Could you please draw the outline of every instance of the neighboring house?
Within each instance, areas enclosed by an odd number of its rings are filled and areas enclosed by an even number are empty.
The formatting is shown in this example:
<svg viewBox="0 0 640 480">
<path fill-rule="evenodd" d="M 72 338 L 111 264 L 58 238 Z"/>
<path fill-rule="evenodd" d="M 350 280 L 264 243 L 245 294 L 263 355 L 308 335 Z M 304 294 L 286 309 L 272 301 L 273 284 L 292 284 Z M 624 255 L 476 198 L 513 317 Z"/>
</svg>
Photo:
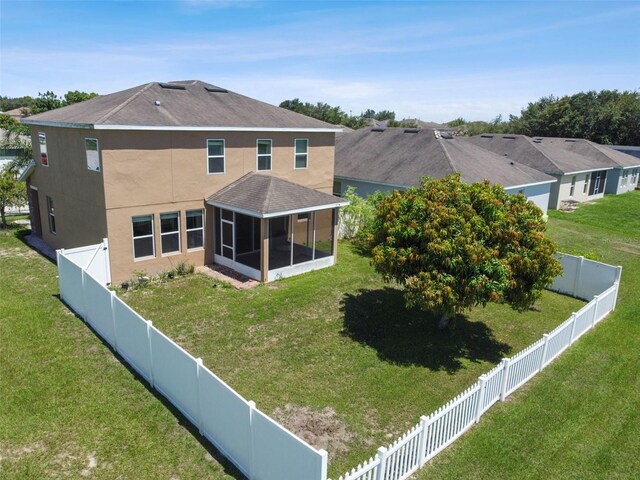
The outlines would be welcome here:
<svg viewBox="0 0 640 480">
<path fill-rule="evenodd" d="M 612 162 L 613 166 L 612 170 L 607 173 L 605 190 L 605 194 L 619 194 L 633 190 L 637 187 L 640 168 L 640 158 L 628 154 L 600 144 L 583 139 L 555 138 L 543 137 L 543 141 L 552 145 L 556 145 L 564 149 L 602 163 Z"/>
<path fill-rule="evenodd" d="M 336 158 L 334 194 L 341 195 L 352 185 L 360 196 L 367 196 L 377 191 L 388 192 L 396 189 L 403 190 L 419 184 L 422 176 L 440 178 L 459 171 L 462 181 L 471 183 L 488 180 L 492 183 L 502 185 L 508 193 L 522 193 L 546 213 L 551 187 L 555 179 L 534 169 L 492 153 L 471 143 L 467 138 L 453 137 L 438 130 L 391 128 L 367 128 L 339 135 L 336 141 Z"/>
<path fill-rule="evenodd" d="M 604 197 L 607 176 L 613 169 L 621 167 L 616 162 L 606 156 L 586 156 L 573 150 L 571 146 L 576 142 L 571 139 L 562 139 L 542 137 L 530 137 L 523 135 L 499 134 L 483 134 L 468 138 L 469 141 L 492 152 L 523 164 L 557 178 L 558 182 L 552 185 L 549 205 L 549 209 L 558 209 L 563 201 L 581 202 Z"/>
<path fill-rule="evenodd" d="M 215 262 L 231 267 L 257 280 L 266 281 L 334 264 L 336 259 L 337 208 L 347 203 L 331 194 L 334 170 L 335 126 L 196 80 L 165 83 L 154 82 L 33 116 L 22 121 L 31 127 L 36 165 L 26 174 L 31 201 L 38 209 L 33 216 L 34 232 L 56 249 L 99 243 L 103 237 L 108 239 L 112 280 L 117 283 L 130 278 L 136 270 L 152 274 L 167 270 L 184 261 L 198 266 Z"/>
<path fill-rule="evenodd" d="M 640 146 L 632 146 L 614 145 L 610 145 L 609 147 L 621 152 L 640 158 Z"/>
</svg>

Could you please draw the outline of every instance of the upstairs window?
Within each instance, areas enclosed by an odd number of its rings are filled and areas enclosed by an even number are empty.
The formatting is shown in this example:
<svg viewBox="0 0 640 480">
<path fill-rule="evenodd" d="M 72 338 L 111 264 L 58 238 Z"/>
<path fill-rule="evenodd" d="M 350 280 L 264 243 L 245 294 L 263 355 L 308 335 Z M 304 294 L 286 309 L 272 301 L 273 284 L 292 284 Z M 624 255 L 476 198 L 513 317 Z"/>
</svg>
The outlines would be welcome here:
<svg viewBox="0 0 640 480">
<path fill-rule="evenodd" d="M 186 215 L 187 250 L 202 248 L 203 246 L 204 234 L 203 215 L 203 211 L 201 210 L 187 210 Z"/>
<path fill-rule="evenodd" d="M 134 258 L 138 259 L 155 256 L 154 243 L 154 236 L 153 215 L 145 215 L 132 217 L 133 244 L 134 250 Z"/>
<path fill-rule="evenodd" d="M 162 254 L 167 254 L 181 251 L 180 250 L 180 216 L 178 212 L 173 212 L 169 213 L 164 213 L 160 214 L 161 238 L 161 246 Z"/>
<path fill-rule="evenodd" d="M 268 139 L 258 139 L 257 142 L 257 171 L 267 171 L 271 170 L 272 154 L 272 140 Z"/>
<path fill-rule="evenodd" d="M 294 139 L 295 159 L 295 169 L 306 169 L 308 165 L 308 139 Z"/>
<path fill-rule="evenodd" d="M 85 146 L 87 166 L 88 170 L 98 172 L 100 171 L 100 161 L 99 154 L 98 139 L 94 138 L 85 138 Z"/>
<path fill-rule="evenodd" d="M 54 203 L 52 199 L 52 198 L 47 196 L 46 198 L 47 202 L 47 207 L 49 223 L 49 229 L 52 234 L 56 234 L 56 227 L 55 216 Z"/>
<path fill-rule="evenodd" d="M 208 174 L 221 174 L 225 172 L 225 141 L 221 139 L 211 139 L 207 141 L 207 150 Z"/>
<path fill-rule="evenodd" d="M 38 133 L 40 149 L 41 163 L 44 166 L 48 166 L 48 157 L 46 139 L 46 134 L 42 132 Z"/>
</svg>

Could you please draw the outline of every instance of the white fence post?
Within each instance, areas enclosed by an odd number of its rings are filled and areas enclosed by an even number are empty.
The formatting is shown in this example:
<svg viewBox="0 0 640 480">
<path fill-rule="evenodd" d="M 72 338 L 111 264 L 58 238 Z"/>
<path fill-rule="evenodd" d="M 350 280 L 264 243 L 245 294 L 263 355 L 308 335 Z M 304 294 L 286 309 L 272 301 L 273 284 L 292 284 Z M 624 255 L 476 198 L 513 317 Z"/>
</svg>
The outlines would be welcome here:
<svg viewBox="0 0 640 480">
<path fill-rule="evenodd" d="M 509 367 L 511 359 L 505 358 L 502 360 L 503 376 L 501 386 L 500 401 L 503 403 L 506 397 L 507 382 L 509 374 Z"/>
<path fill-rule="evenodd" d="M 384 480 L 386 471 L 386 462 L 388 451 L 386 447 L 380 446 L 377 452 L 377 456 L 380 460 L 376 478 L 375 480 Z"/>
<path fill-rule="evenodd" d="M 419 442 L 419 465 L 422 466 L 426 463 L 426 447 L 427 441 L 428 417 L 424 415 L 420 417 L 420 426 L 421 430 Z"/>
<path fill-rule="evenodd" d="M 616 269 L 616 281 L 615 279 L 614 283 L 620 283 L 621 280 L 622 266 L 617 266 Z"/>
<path fill-rule="evenodd" d="M 482 414 L 482 409 L 484 401 L 486 385 L 486 375 L 482 374 L 479 378 L 480 387 L 479 385 L 478 403 L 475 414 L 475 423 L 478 423 Z"/>
<path fill-rule="evenodd" d="M 572 296 L 575 297 L 579 287 L 580 278 L 581 276 L 581 272 L 584 260 L 584 256 L 580 256 L 579 261 L 576 268 L 576 272 L 574 278 L 574 280 Z"/>
<path fill-rule="evenodd" d="M 328 453 L 325 449 L 321 449 L 317 451 L 321 456 L 321 465 L 320 480 L 325 480 L 327 479 L 328 471 Z"/>
<path fill-rule="evenodd" d="M 593 327 L 595 325 L 598 313 L 598 308 L 600 295 L 596 295 L 594 296 L 595 302 L 594 311 L 591 322 L 591 327 Z"/>
<path fill-rule="evenodd" d="M 611 307 L 611 311 L 615 310 L 617 303 L 618 294 L 619 290 L 619 282 L 617 281 L 615 282 L 614 283 L 615 287 L 615 291 L 612 308 Z"/>
<path fill-rule="evenodd" d="M 248 478 L 251 480 L 255 478 L 254 469 L 254 458 L 255 446 L 254 433 L 253 418 L 254 412 L 256 405 L 254 401 L 248 401 L 249 409 L 249 418 L 250 434 L 249 457 L 248 474 Z"/>
<path fill-rule="evenodd" d="M 543 333 L 544 345 L 543 350 L 541 358 L 540 365 L 538 371 L 541 371 L 544 367 L 548 350 L 549 338 L 549 334 L 545 333 L 544 335 Z"/>
<path fill-rule="evenodd" d="M 111 297 L 110 298 L 111 317 L 112 321 L 113 332 L 113 343 L 112 348 L 113 346 L 114 351 L 118 352 L 117 332 L 116 325 L 116 319 L 115 308 L 114 304 L 116 296 L 116 291 L 110 290 Z"/>
<path fill-rule="evenodd" d="M 201 393 L 201 383 L 200 379 L 201 375 L 201 370 L 203 367 L 203 361 L 200 357 L 196 359 L 196 372 L 197 394 L 197 414 L 198 416 L 197 421 L 197 425 L 200 435 L 203 435 L 203 423 Z"/>
<path fill-rule="evenodd" d="M 154 389 L 156 388 L 155 383 L 154 375 L 153 360 L 152 346 L 151 337 L 151 332 L 152 322 L 147 320 L 147 336 L 149 355 L 149 372 L 150 380 L 149 378 L 150 383 Z"/>
<path fill-rule="evenodd" d="M 571 315 L 571 319 L 572 325 L 571 334 L 570 338 L 569 345 L 572 345 L 575 339 L 576 324 L 576 320 L 577 316 L 575 312 L 574 311 Z"/>
</svg>

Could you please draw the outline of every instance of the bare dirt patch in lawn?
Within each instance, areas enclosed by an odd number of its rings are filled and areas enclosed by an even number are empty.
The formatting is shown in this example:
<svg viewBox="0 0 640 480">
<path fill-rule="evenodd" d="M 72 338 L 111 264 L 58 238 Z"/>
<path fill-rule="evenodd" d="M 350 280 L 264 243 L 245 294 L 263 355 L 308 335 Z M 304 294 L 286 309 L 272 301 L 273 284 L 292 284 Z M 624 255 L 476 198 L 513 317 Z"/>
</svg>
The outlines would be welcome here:
<svg viewBox="0 0 640 480">
<path fill-rule="evenodd" d="M 32 454 L 46 451 L 46 447 L 40 442 L 35 443 L 18 447 L 8 446 L 0 446 L 0 461 L 5 460 L 11 462 L 18 461 Z"/>
<path fill-rule="evenodd" d="M 0 248 L 0 258 L 30 258 L 37 257 L 38 253 L 33 250 L 16 247 L 10 248 Z"/>
<path fill-rule="evenodd" d="M 338 416 L 334 409 L 330 407 L 326 407 L 320 411 L 314 410 L 309 407 L 301 407 L 290 404 L 286 404 L 283 408 L 279 407 L 273 411 L 272 417 L 295 434 L 317 449 L 327 450 L 331 456 L 347 451 L 349 441 L 354 437 L 347 429 L 345 424 Z"/>
</svg>

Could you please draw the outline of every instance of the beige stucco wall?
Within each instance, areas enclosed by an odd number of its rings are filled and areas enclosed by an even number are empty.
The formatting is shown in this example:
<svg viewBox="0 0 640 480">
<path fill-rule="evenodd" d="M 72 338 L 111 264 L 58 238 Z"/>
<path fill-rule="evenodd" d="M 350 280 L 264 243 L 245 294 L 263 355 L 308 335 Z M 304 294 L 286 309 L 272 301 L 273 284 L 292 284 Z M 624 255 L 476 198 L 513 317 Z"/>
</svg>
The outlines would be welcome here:
<svg viewBox="0 0 640 480">
<path fill-rule="evenodd" d="M 584 192 L 588 176 L 590 182 L 591 178 L 595 172 L 589 172 L 587 173 L 578 173 L 574 175 L 565 175 L 560 178 L 558 184 L 558 200 L 554 208 L 558 208 L 560 202 L 570 200 L 581 202 L 604 197 L 604 193 L 588 196 L 589 184 Z M 575 175 L 576 178 L 575 187 L 573 196 L 571 194 L 571 187 L 572 179 Z"/>
<path fill-rule="evenodd" d="M 96 132 L 89 130 L 32 126 L 31 133 L 33 152 L 36 166 L 30 178 L 31 185 L 37 188 L 43 239 L 54 248 L 69 248 L 98 243 L 107 236 L 103 179 L 103 173 L 88 170 L 84 142 L 85 137 L 97 138 Z M 49 167 L 43 166 L 40 161 L 39 131 L 46 134 Z M 50 233 L 47 203 L 47 196 L 53 198 L 57 233 Z"/>
<path fill-rule="evenodd" d="M 102 131 L 100 140 L 103 165 L 112 275 L 115 284 L 130 278 L 133 271 L 144 271 L 152 275 L 173 268 L 178 262 L 185 261 L 197 266 L 213 262 L 213 226 L 212 209 L 208 206 L 205 222 L 205 250 L 186 252 L 185 211 L 190 209 L 205 208 L 205 199 L 220 189 L 248 173 L 257 170 L 256 139 L 272 139 L 272 170 L 260 173 L 276 175 L 302 185 L 328 193 L 332 192 L 334 161 L 334 133 L 277 133 L 261 134 L 257 132 L 170 132 Z M 131 220 L 132 216 L 154 214 L 155 258 L 134 261 Z M 160 252 L 160 236 L 159 213 L 181 212 L 181 253 L 162 256 Z M 225 174 L 207 174 L 206 139 L 225 139 Z M 295 138 L 309 138 L 308 169 L 294 169 L 294 142 Z"/>
</svg>

